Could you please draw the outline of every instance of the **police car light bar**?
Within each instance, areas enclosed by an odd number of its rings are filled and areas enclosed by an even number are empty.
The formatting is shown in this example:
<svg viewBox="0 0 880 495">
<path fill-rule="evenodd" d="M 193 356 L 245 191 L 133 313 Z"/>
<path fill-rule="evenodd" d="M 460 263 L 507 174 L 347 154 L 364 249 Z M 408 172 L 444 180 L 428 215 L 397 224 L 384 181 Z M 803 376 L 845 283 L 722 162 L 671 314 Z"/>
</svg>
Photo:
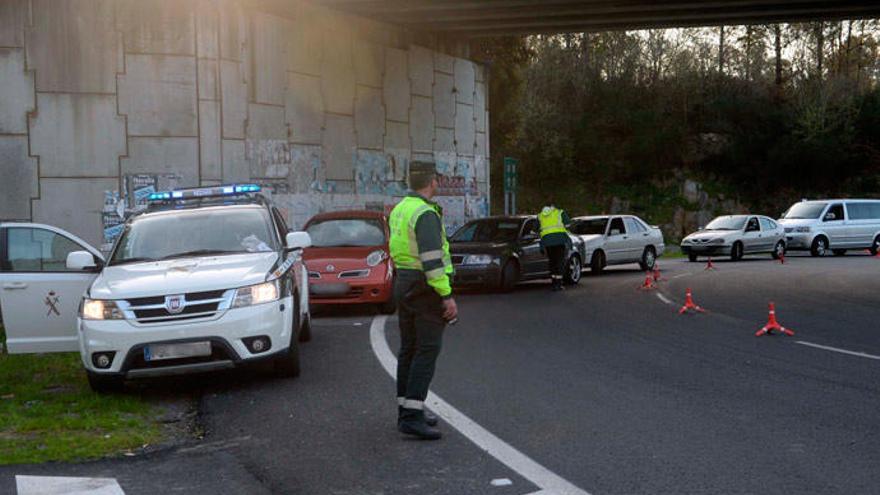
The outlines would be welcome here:
<svg viewBox="0 0 880 495">
<path fill-rule="evenodd" d="M 212 187 L 197 188 L 167 191 L 151 193 L 147 198 L 149 202 L 162 201 L 167 201 L 179 199 L 186 199 L 208 197 L 232 195 L 259 192 L 261 191 L 261 186 L 254 184 L 242 184 L 238 185 L 228 185 Z"/>
</svg>

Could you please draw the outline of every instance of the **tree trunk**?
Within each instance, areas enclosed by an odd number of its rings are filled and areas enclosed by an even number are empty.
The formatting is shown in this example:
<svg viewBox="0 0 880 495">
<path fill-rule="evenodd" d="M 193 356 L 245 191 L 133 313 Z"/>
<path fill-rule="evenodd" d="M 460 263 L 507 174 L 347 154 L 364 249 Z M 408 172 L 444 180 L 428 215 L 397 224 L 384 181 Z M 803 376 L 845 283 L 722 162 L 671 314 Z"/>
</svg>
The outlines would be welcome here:
<svg viewBox="0 0 880 495">
<path fill-rule="evenodd" d="M 774 27 L 775 49 L 775 83 L 778 88 L 782 86 L 782 51 L 781 34 L 782 32 L 780 24 L 776 24 Z"/>
<path fill-rule="evenodd" d="M 819 22 L 815 30 L 816 40 L 816 52 L 817 72 L 820 79 L 823 77 L 823 67 L 824 45 L 824 22 Z"/>
<path fill-rule="evenodd" d="M 746 42 L 745 65 L 746 79 L 751 82 L 753 78 L 752 77 L 752 40 L 753 28 L 750 24 L 746 29 Z"/>
<path fill-rule="evenodd" d="M 720 25 L 719 38 L 718 61 L 718 69 L 719 75 L 724 75 L 724 55 L 725 33 L 725 27 Z"/>
<path fill-rule="evenodd" d="M 848 24 L 848 31 L 847 33 L 845 49 L 844 66 L 843 70 L 847 78 L 850 78 L 850 69 L 851 47 L 852 33 L 853 21 L 849 19 Z"/>
</svg>

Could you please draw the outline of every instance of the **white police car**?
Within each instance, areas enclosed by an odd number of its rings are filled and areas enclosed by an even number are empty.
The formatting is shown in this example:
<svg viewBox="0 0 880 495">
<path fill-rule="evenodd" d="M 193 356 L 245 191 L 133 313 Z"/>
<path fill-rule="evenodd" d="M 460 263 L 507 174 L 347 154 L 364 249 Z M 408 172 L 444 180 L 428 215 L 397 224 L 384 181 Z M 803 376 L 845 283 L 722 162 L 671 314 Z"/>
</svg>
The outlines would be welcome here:
<svg viewBox="0 0 880 495">
<path fill-rule="evenodd" d="M 99 252 L 75 236 L 52 226 L 24 223 L 0 223 L 0 300 L 9 353 L 79 351 L 92 388 L 101 391 L 119 390 L 127 379 L 219 370 L 257 361 L 272 360 L 277 374 L 296 377 L 300 371 L 298 342 L 308 340 L 310 333 L 307 274 L 301 260 L 302 249 L 311 245 L 306 232 L 289 232 L 279 211 L 259 192 L 259 186 L 249 184 L 176 190 L 151 194 L 148 209 L 129 217 L 106 262 Z"/>
</svg>

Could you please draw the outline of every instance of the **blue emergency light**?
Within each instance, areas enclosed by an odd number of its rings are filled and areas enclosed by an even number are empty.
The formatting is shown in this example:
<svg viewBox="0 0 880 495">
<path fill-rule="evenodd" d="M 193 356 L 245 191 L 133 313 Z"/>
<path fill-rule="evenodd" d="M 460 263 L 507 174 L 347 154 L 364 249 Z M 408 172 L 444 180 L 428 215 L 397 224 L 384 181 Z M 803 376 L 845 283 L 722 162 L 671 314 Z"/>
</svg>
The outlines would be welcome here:
<svg viewBox="0 0 880 495">
<path fill-rule="evenodd" d="M 151 202 L 166 201 L 172 200 L 233 195 L 260 192 L 261 186 L 254 184 L 241 184 L 239 185 L 229 185 L 210 187 L 185 189 L 179 190 L 156 192 L 150 194 L 147 199 Z"/>
</svg>

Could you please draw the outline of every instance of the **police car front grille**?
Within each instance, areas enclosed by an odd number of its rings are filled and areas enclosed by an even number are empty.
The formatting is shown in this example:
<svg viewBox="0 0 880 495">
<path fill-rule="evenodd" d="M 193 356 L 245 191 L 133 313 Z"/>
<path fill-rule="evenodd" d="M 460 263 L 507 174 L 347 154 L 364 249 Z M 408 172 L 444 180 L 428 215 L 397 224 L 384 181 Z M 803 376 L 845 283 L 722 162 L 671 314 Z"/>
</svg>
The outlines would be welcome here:
<svg viewBox="0 0 880 495">
<path fill-rule="evenodd" d="M 203 318 L 211 318 L 221 313 L 230 307 L 235 293 L 235 289 L 219 290 L 184 293 L 183 307 L 179 312 L 171 313 L 165 306 L 165 296 L 150 296 L 119 301 L 119 305 L 126 318 L 141 324 L 153 324 L 175 322 Z"/>
</svg>

